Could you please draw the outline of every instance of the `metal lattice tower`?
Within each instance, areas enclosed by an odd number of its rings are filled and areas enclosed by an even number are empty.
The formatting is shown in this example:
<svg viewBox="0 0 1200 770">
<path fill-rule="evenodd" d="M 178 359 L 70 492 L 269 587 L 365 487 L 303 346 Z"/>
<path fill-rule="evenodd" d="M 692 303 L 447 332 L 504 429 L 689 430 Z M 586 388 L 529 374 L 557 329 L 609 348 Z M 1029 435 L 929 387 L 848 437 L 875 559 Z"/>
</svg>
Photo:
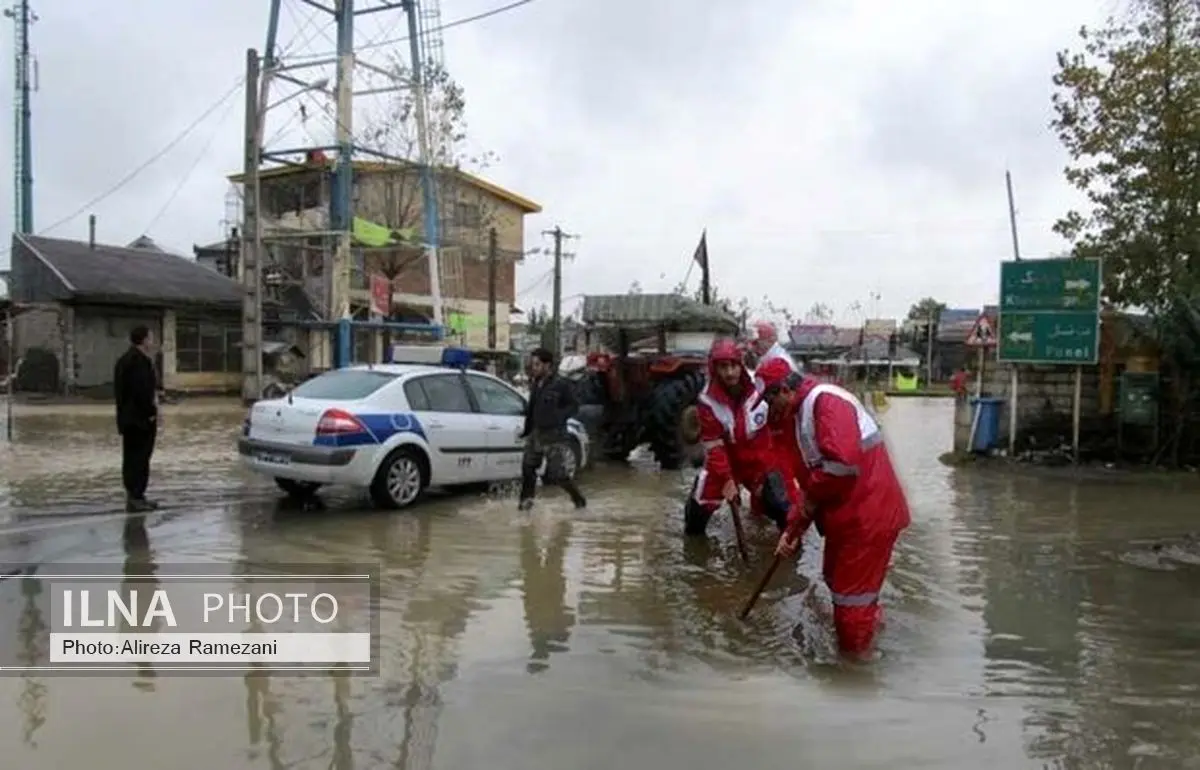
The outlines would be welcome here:
<svg viewBox="0 0 1200 770">
<path fill-rule="evenodd" d="M 445 70 L 444 48 L 440 0 L 413 0 L 417 27 L 417 44 L 412 53 L 414 70 L 419 66 L 424 86 L 425 108 L 429 110 L 429 101 L 438 97 L 434 85 Z M 438 232 L 438 253 L 436 259 L 438 266 L 439 289 L 444 298 L 444 307 L 460 313 L 464 308 L 463 298 L 466 292 L 462 246 L 446 246 L 441 243 L 442 225 L 447 219 L 441 204 L 443 191 L 439 189 L 439 173 L 431 173 L 427 183 L 432 191 L 433 204 L 439 213 L 439 220 L 436 224 Z M 445 162 L 446 147 L 430 146 L 427 153 L 435 164 Z M 439 318 L 439 322 L 446 324 L 447 318 Z M 437 137 L 429 137 L 430 142 L 436 141 Z"/>
<path fill-rule="evenodd" d="M 440 4 L 439 0 L 416 0 L 418 8 L 418 19 L 421 59 L 427 73 L 430 73 L 445 66 Z"/>
<path fill-rule="evenodd" d="M 21 233 L 32 233 L 34 227 L 32 189 L 31 93 L 37 90 L 36 77 L 36 62 L 30 51 L 29 38 L 29 27 L 39 19 L 31 8 L 27 0 L 20 1 L 4 11 L 5 16 L 14 20 L 14 123 L 13 136 L 14 158 L 13 162 L 14 182 L 14 231 Z"/>
</svg>

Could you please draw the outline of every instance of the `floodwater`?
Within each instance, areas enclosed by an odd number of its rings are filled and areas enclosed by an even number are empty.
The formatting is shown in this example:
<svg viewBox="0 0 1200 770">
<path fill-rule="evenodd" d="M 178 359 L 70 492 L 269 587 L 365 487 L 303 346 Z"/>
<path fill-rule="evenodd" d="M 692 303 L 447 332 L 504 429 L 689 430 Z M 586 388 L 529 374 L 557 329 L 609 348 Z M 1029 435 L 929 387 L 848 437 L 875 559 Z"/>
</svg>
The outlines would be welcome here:
<svg viewBox="0 0 1200 770">
<path fill-rule="evenodd" d="M 1200 767 L 1200 550 L 1186 535 L 1200 528 L 1200 492 L 1182 481 L 1072 478 L 944 468 L 935 458 L 951 443 L 949 402 L 896 399 L 883 420 L 913 503 L 915 521 L 899 546 L 889 587 L 881 660 L 866 666 L 840 666 L 832 652 L 827 591 L 792 575 L 779 580 L 746 625 L 734 616 L 768 558 L 770 533 L 757 533 L 758 568 L 740 565 L 726 521 L 708 545 L 685 545 L 678 513 L 686 479 L 642 464 L 591 471 L 582 480 L 592 504 L 579 514 L 555 491 L 530 514 L 518 514 L 511 497 L 463 496 L 435 499 L 408 513 L 369 513 L 352 494 L 330 495 L 325 510 L 295 511 L 280 506 L 273 485 L 238 472 L 232 446 L 241 412 L 218 406 L 173 407 L 166 417 L 151 488 L 165 506 L 133 537 L 120 511 L 112 420 L 108 409 L 23 409 L 16 418 L 16 447 L 0 449 L 0 560 L 18 564 L 106 559 L 116 562 L 375 562 L 383 564 L 382 676 L 375 678 L 174 678 L 144 674 L 126 679 L 0 678 L 0 754 L 5 768 L 123 770 L 431 769 L 705 768 L 1163 768 Z M 0 581 L 0 647 L 26 644 L 28 627 L 48 620 L 30 616 L 19 576 Z M 803 576 L 819 575 L 819 543 L 813 540 L 798 569 Z"/>
</svg>

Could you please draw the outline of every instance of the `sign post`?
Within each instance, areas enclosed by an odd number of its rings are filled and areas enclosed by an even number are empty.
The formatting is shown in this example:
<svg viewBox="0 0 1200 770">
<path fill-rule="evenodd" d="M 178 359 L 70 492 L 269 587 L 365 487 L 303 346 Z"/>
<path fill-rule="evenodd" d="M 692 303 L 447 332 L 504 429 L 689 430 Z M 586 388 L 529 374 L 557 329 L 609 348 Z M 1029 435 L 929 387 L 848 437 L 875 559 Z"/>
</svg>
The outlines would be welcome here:
<svg viewBox="0 0 1200 770">
<path fill-rule="evenodd" d="M 990 320 L 985 313 L 981 313 L 965 343 L 969 347 L 977 348 L 978 362 L 978 379 L 976 389 L 976 398 L 983 396 L 983 383 L 985 375 L 986 357 L 987 350 L 996 345 L 996 336 Z"/>
<path fill-rule="evenodd" d="M 1073 449 L 1076 462 L 1079 458 L 1082 389 L 1082 366 L 1098 364 L 1100 328 L 1100 297 L 1102 274 L 1100 260 L 1064 259 L 1007 261 L 1001 265 L 998 361 L 1013 364 L 1073 364 L 1075 368 L 1073 416 Z"/>
<path fill-rule="evenodd" d="M 982 399 L 986 372 L 986 350 L 995 345 L 995 336 L 991 323 L 985 313 L 980 313 L 965 343 L 969 347 L 976 347 L 978 357 L 977 361 L 976 404 L 968 445 L 969 449 L 974 449 L 979 423 L 983 409 Z"/>
</svg>

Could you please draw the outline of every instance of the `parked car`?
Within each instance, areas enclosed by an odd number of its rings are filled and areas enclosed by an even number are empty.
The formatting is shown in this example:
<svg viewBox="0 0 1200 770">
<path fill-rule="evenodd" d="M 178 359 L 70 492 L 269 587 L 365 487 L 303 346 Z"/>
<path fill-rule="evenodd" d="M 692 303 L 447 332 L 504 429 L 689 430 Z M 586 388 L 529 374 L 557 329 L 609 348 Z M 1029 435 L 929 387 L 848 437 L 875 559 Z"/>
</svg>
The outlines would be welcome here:
<svg viewBox="0 0 1200 770">
<path fill-rule="evenodd" d="M 330 371 L 300 384 L 285 396 L 255 402 L 246 419 L 237 446 L 244 467 L 271 478 L 290 496 L 304 497 L 329 484 L 367 489 L 373 502 L 380 507 L 401 508 L 411 505 L 431 486 L 444 487 L 513 480 L 520 477 L 526 397 L 497 377 L 477 371 L 433 365 L 389 364 L 356 366 Z M 576 473 L 589 463 L 589 441 L 583 425 L 574 419 L 568 422 L 569 473 Z"/>
</svg>

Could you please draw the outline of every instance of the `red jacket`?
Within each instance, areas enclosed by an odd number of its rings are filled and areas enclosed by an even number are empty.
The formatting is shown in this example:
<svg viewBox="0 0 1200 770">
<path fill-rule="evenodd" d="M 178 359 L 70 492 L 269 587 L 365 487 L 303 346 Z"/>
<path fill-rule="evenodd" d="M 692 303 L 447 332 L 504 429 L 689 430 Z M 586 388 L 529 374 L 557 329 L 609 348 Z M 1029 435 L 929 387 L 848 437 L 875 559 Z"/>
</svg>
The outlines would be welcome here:
<svg viewBox="0 0 1200 770">
<path fill-rule="evenodd" d="M 853 394 L 807 376 L 798 387 L 791 405 L 783 419 L 790 429 L 783 433 L 789 438 L 787 449 L 794 471 L 807 500 L 811 501 L 821 521 L 821 528 L 827 537 L 843 533 L 869 534 L 899 532 L 911 523 L 909 506 L 877 424 Z M 824 389 L 813 397 L 811 424 L 805 424 L 803 410 L 807 400 L 817 386 Z M 793 520 L 800 514 L 794 510 Z"/>
<path fill-rule="evenodd" d="M 700 441 L 706 452 L 704 465 L 695 495 L 700 503 L 719 504 L 723 499 L 721 491 L 729 480 L 753 490 L 757 489 L 764 474 L 778 463 L 767 422 L 768 406 L 749 374 L 743 368 L 740 394 L 735 399 L 719 382 L 713 367 L 710 363 L 708 380 L 701 393 L 697 407 L 700 426 Z"/>
</svg>

